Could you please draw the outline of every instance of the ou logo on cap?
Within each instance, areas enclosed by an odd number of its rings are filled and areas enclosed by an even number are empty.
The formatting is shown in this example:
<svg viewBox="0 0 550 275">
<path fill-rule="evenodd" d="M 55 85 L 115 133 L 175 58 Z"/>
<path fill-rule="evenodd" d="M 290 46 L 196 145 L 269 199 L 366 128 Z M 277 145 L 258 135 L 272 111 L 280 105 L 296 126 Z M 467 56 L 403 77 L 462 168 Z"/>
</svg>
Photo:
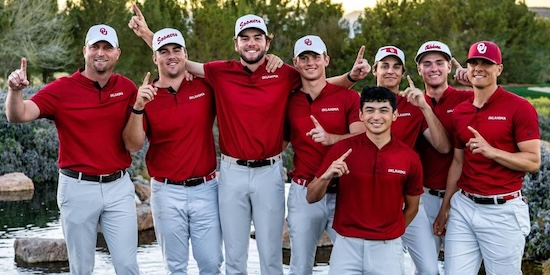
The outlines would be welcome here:
<svg viewBox="0 0 550 275">
<path fill-rule="evenodd" d="M 487 46 L 483 43 L 479 43 L 477 46 L 477 51 L 482 54 L 485 54 L 487 50 Z"/>
<path fill-rule="evenodd" d="M 305 40 L 304 43 L 309 46 L 313 45 L 312 44 L 312 42 L 309 38 Z"/>
</svg>

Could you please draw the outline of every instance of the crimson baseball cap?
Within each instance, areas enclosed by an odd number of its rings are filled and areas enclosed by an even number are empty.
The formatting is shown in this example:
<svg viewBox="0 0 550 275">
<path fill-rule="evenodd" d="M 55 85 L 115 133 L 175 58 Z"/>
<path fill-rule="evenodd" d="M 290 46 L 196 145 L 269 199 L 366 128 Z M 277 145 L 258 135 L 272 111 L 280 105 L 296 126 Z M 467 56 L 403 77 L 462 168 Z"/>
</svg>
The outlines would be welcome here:
<svg viewBox="0 0 550 275">
<path fill-rule="evenodd" d="M 417 54 L 415 58 L 416 63 L 418 64 L 423 54 L 430 52 L 437 52 L 442 54 L 446 57 L 448 61 L 450 61 L 452 57 L 451 51 L 447 45 L 441 42 L 437 41 L 428 41 L 421 45 L 417 52 Z"/>
<path fill-rule="evenodd" d="M 319 36 L 312 35 L 308 35 L 303 37 L 296 41 L 294 48 L 294 57 L 297 57 L 304 52 L 309 51 L 314 52 L 320 55 L 323 54 L 327 53 L 327 49 L 325 44 Z"/>
<path fill-rule="evenodd" d="M 176 44 L 182 46 L 180 47 L 185 47 L 185 41 L 181 32 L 175 29 L 169 28 L 165 28 L 156 32 L 153 37 L 152 46 L 153 46 L 153 50 L 156 51 L 165 45 L 170 44 Z"/>
<path fill-rule="evenodd" d="M 379 48 L 375 56 L 375 63 L 379 61 L 388 56 L 396 56 L 400 60 L 403 65 L 405 64 L 405 57 L 404 52 L 400 49 L 394 46 L 386 46 Z"/>
<path fill-rule="evenodd" d="M 105 41 L 115 48 L 119 46 L 117 34 L 115 30 L 111 27 L 107 25 L 101 24 L 99 25 L 95 25 L 90 28 L 87 33 L 85 41 L 85 45 L 92 45 L 100 41 Z"/>
<path fill-rule="evenodd" d="M 479 41 L 470 46 L 467 62 L 473 59 L 484 59 L 489 61 L 497 65 L 502 63 L 502 58 L 500 49 L 494 42 L 488 41 Z"/>
<path fill-rule="evenodd" d="M 255 28 L 260 30 L 265 34 L 267 35 L 267 27 L 265 23 L 264 19 L 256 15 L 250 14 L 241 17 L 236 21 L 235 28 L 235 37 L 237 37 L 243 30 L 251 28 Z"/>
</svg>

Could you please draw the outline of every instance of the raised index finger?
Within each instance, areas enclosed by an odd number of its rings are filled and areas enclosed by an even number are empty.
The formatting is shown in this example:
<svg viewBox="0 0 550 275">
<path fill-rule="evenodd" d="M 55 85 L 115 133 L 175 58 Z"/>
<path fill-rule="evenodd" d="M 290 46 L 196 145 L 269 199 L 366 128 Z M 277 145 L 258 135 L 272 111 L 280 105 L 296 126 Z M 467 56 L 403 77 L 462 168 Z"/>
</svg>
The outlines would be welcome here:
<svg viewBox="0 0 550 275">
<path fill-rule="evenodd" d="M 145 86 L 149 84 L 150 72 L 148 72 L 145 77 L 143 81 L 143 85 L 141 86 Z"/>
<path fill-rule="evenodd" d="M 413 81 L 410 76 L 411 75 L 407 75 L 407 79 L 409 84 L 409 87 L 414 88 L 415 88 L 415 86 Z"/>
<path fill-rule="evenodd" d="M 21 67 L 20 69 L 22 74 L 26 75 L 27 63 L 27 62 L 25 58 L 22 58 L 21 61 Z"/>
<path fill-rule="evenodd" d="M 322 127 L 318 121 L 313 115 L 310 115 L 310 117 L 312 121 L 313 122 L 315 127 Z"/>
<path fill-rule="evenodd" d="M 468 126 L 468 129 L 473 133 L 475 137 L 479 137 L 481 136 L 477 130 L 470 126 Z"/>
<path fill-rule="evenodd" d="M 341 157 L 336 160 L 338 161 L 343 161 L 349 156 L 352 151 L 351 147 L 350 149 L 347 149 L 349 150 L 345 152 Z"/>
<path fill-rule="evenodd" d="M 141 19 L 139 20 L 143 19 L 143 17 L 142 13 L 136 3 L 133 3 L 133 9 L 136 15 L 137 17 L 138 15 L 138 19 Z"/>
<path fill-rule="evenodd" d="M 365 50 L 365 46 L 363 45 L 362 45 L 358 53 L 356 61 L 357 62 L 363 59 L 364 54 Z"/>
<path fill-rule="evenodd" d="M 451 60 L 451 63 L 457 68 L 463 68 L 461 64 L 453 57 Z"/>
</svg>

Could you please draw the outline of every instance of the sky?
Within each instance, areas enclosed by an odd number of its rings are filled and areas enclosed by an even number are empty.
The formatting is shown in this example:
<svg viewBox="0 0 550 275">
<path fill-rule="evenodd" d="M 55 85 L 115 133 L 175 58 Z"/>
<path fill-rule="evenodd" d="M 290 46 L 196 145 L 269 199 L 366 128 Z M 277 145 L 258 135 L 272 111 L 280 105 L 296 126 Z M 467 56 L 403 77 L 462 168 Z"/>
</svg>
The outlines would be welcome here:
<svg viewBox="0 0 550 275">
<path fill-rule="evenodd" d="M 371 7 L 375 5 L 376 1 L 377 0 L 330 0 L 334 3 L 341 3 L 343 4 L 344 14 L 346 14 L 356 10 L 362 10 L 366 7 Z M 526 5 L 529 7 L 550 7 L 550 1 L 548 0 L 526 0 Z"/>
</svg>

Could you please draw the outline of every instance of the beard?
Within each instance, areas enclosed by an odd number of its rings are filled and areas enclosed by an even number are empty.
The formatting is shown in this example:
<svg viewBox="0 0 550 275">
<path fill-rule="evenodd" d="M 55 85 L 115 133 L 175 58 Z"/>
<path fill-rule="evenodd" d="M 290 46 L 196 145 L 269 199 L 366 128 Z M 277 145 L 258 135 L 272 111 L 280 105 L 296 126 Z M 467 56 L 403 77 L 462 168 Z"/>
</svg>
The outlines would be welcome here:
<svg viewBox="0 0 550 275">
<path fill-rule="evenodd" d="M 248 64 L 255 64 L 261 61 L 264 56 L 265 56 L 266 52 L 266 50 L 264 50 L 260 52 L 257 57 L 253 58 L 249 58 L 244 55 L 245 54 L 240 53 L 240 56 L 242 60 Z"/>
</svg>

